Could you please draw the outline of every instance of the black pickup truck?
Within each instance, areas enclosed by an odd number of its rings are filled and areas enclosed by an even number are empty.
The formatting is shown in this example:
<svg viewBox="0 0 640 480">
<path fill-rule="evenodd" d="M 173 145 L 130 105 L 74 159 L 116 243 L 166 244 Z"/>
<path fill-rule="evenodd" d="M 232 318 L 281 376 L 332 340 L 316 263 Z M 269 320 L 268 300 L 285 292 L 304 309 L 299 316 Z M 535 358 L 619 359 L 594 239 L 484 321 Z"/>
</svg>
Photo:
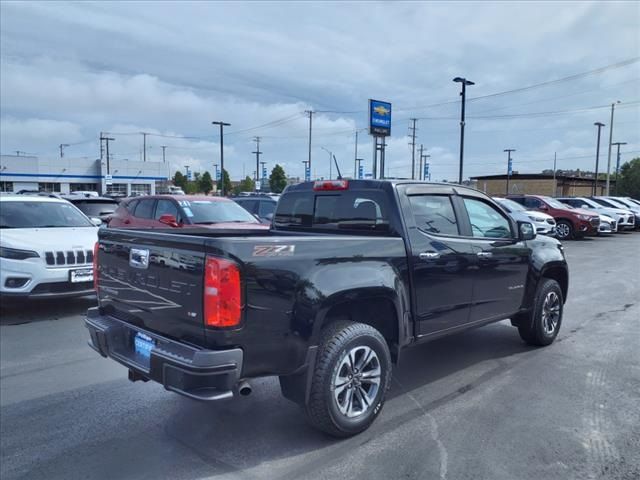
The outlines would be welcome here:
<svg viewBox="0 0 640 480">
<path fill-rule="evenodd" d="M 559 331 L 568 288 L 568 270 L 561 244 L 555 239 L 537 235 L 529 222 L 516 222 L 484 193 L 458 185 L 376 180 L 336 180 L 304 183 L 289 187 L 280 199 L 270 231 L 195 230 L 163 231 L 101 229 L 94 257 L 94 277 L 100 306 L 89 310 L 86 321 L 94 350 L 128 367 L 130 380 L 156 380 L 167 389 L 197 400 L 213 401 L 251 393 L 250 378 L 278 375 L 283 396 L 303 406 L 312 425 L 334 436 L 348 436 L 364 431 L 381 411 L 393 364 L 398 362 L 405 347 L 508 318 L 526 343 L 545 346 L 553 342 Z"/>
</svg>

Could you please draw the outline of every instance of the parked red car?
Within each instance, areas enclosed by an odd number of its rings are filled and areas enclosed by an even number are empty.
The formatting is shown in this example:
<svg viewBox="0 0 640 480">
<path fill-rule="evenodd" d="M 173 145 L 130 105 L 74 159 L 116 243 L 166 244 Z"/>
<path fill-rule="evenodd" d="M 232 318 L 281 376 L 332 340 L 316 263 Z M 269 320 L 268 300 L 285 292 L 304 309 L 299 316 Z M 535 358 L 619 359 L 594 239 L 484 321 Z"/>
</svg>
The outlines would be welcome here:
<svg viewBox="0 0 640 480">
<path fill-rule="evenodd" d="M 219 229 L 268 229 L 269 226 L 261 224 L 259 220 L 233 201 L 222 197 L 182 195 L 177 196 L 169 195 L 155 195 L 125 199 L 121 202 L 109 222 L 109 227 L 122 228 L 178 228 L 209 227 Z"/>
<path fill-rule="evenodd" d="M 597 235 L 599 229 L 600 217 L 589 210 L 574 208 L 562 203 L 554 198 L 546 196 L 534 195 L 511 195 L 506 197 L 521 204 L 529 210 L 538 210 L 554 217 L 556 221 L 556 235 L 558 239 L 563 240 L 576 238 L 580 238 L 586 235 Z"/>
</svg>

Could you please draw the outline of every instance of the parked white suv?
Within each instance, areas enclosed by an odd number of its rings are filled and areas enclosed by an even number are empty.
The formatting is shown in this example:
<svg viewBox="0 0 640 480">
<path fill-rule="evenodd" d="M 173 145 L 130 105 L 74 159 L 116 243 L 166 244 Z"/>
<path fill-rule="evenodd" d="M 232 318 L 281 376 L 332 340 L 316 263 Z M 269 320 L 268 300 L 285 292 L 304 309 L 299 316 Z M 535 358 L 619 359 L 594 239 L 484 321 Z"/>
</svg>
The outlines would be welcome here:
<svg viewBox="0 0 640 480">
<path fill-rule="evenodd" d="M 0 294 L 3 298 L 12 297 L 63 297 L 93 294 L 93 249 L 97 239 L 97 228 L 95 223 L 87 217 L 75 206 L 63 199 L 42 196 L 4 195 L 0 197 Z"/>
<path fill-rule="evenodd" d="M 632 230 L 635 226 L 635 217 L 633 212 L 628 209 L 610 207 L 602 204 L 592 199 L 583 197 L 560 197 L 556 199 L 568 205 L 576 208 L 591 209 L 601 215 L 605 215 L 614 218 L 617 222 L 617 230 Z"/>
</svg>

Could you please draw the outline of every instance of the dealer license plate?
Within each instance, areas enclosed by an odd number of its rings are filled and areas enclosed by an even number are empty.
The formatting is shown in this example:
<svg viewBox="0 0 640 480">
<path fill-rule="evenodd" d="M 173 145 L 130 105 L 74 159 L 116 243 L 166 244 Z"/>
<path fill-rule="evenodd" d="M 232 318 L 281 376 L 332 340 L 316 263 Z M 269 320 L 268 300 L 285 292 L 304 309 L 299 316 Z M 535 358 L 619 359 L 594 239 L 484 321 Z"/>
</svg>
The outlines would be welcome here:
<svg viewBox="0 0 640 480">
<path fill-rule="evenodd" d="M 147 335 L 141 332 L 137 332 L 134 338 L 134 344 L 135 352 L 143 356 L 143 357 L 150 358 L 151 349 L 156 345 L 153 339 Z"/>
<path fill-rule="evenodd" d="M 78 269 L 70 271 L 70 282 L 72 283 L 93 282 L 93 268 L 86 268 L 84 269 Z"/>
</svg>

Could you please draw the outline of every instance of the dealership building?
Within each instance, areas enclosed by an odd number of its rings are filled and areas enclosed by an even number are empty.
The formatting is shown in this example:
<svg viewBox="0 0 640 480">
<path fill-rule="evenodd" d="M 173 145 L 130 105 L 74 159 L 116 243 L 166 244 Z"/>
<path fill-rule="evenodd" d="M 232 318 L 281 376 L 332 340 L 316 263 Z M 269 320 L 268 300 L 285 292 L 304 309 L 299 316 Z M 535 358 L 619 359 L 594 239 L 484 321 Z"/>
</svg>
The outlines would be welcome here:
<svg viewBox="0 0 640 480">
<path fill-rule="evenodd" d="M 507 184 L 509 194 L 534 194 L 558 197 L 567 196 L 592 196 L 595 179 L 586 177 L 560 175 L 544 174 L 524 174 L 514 173 L 508 177 L 504 174 L 500 175 L 490 175 L 471 177 L 475 187 L 491 196 L 504 196 L 507 192 Z M 606 195 L 606 180 L 598 179 L 596 186 L 596 195 Z M 615 180 L 611 179 L 611 188 L 615 187 Z"/>
<path fill-rule="evenodd" d="M 83 158 L 45 158 L 23 155 L 0 155 L 0 192 L 18 192 L 22 190 L 43 191 L 63 194 L 78 191 L 96 191 L 102 194 L 109 193 L 126 195 L 137 194 L 154 194 L 157 188 L 167 184 L 169 177 L 169 164 L 161 162 L 148 162 L 112 159 L 107 166 L 105 161 Z"/>
</svg>

